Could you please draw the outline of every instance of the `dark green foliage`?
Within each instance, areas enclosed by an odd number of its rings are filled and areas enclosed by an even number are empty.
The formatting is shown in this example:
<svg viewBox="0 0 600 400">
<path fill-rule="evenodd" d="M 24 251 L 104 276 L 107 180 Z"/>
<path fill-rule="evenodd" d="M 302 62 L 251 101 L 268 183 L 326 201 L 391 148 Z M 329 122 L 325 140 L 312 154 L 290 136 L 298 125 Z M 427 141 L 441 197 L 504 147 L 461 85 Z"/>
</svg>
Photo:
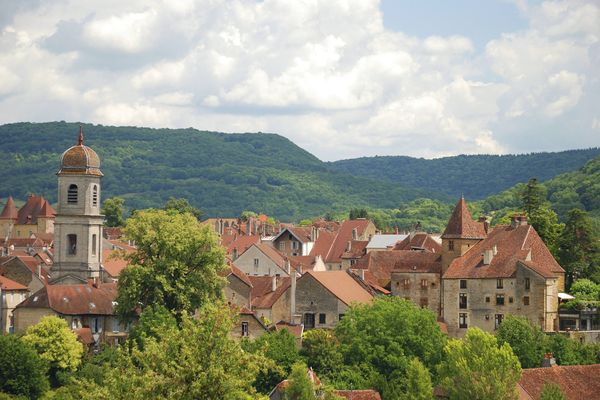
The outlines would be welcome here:
<svg viewBox="0 0 600 400">
<path fill-rule="evenodd" d="M 367 209 L 363 208 L 354 208 L 350 210 L 349 215 L 349 219 L 351 220 L 355 220 L 361 218 L 368 218 L 368 213 Z"/>
<path fill-rule="evenodd" d="M 441 360 L 443 347 L 446 341 L 445 335 L 441 332 L 434 315 L 431 311 L 417 307 L 414 303 L 397 297 L 375 298 L 373 304 L 353 305 L 345 316 L 335 328 L 335 333 L 341 344 L 341 351 L 349 370 L 345 371 L 346 387 L 376 387 L 386 399 L 392 399 L 401 394 L 406 381 L 408 365 L 411 359 L 418 358 L 430 371 L 434 371 Z"/>
<path fill-rule="evenodd" d="M 509 315 L 502 323 L 498 329 L 496 336 L 499 344 L 508 343 L 519 360 L 522 368 L 535 368 L 540 367 L 542 361 L 545 353 L 544 344 L 545 346 L 545 338 L 544 334 L 539 327 L 533 325 L 524 317 Z"/>
<path fill-rule="evenodd" d="M 137 322 L 131 330 L 129 337 L 130 344 L 136 346 L 141 350 L 143 350 L 143 345 L 145 340 L 150 337 L 157 339 L 160 338 L 160 334 L 165 330 L 177 327 L 177 320 L 173 314 L 163 306 L 159 304 L 156 305 L 146 307 L 140 316 Z"/>
<path fill-rule="evenodd" d="M 302 343 L 301 356 L 305 358 L 307 365 L 311 367 L 323 381 L 330 383 L 334 382 L 341 370 L 344 369 L 343 357 L 341 351 L 339 342 L 333 331 L 324 329 L 315 329 L 305 332 Z"/>
<path fill-rule="evenodd" d="M 567 400 L 566 396 L 565 396 L 560 387 L 560 386 L 555 383 L 551 382 L 546 382 L 543 387 L 540 397 L 540 400 Z"/>
<path fill-rule="evenodd" d="M 37 399 L 50 387 L 46 375 L 48 368 L 47 364 L 43 361 L 34 349 L 29 345 L 13 335 L 0 335 L 0 392 L 28 398 Z"/>
<path fill-rule="evenodd" d="M 181 198 L 177 198 L 171 197 L 165 204 L 163 208 L 165 210 L 174 210 L 180 213 L 189 213 L 195 216 L 199 221 L 202 216 L 202 211 L 197 208 L 192 206 L 187 199 Z"/>
<path fill-rule="evenodd" d="M 415 158 L 402 156 L 368 157 L 337 161 L 330 164 L 334 169 L 376 179 L 387 179 L 397 184 L 445 193 L 455 199 L 463 194 L 468 199 L 479 199 L 507 189 L 534 176 L 543 181 L 547 180 L 559 174 L 575 170 L 581 167 L 589 160 L 600 155 L 600 147 L 583 150 L 573 150 L 554 153 L 537 153 L 518 155 L 464 155 L 434 159 Z M 596 181 L 598 195 L 600 195 L 600 181 Z"/>
<path fill-rule="evenodd" d="M 113 127 L 84 124 L 85 143 L 96 150 L 102 161 L 104 198 L 118 196 L 124 198 L 129 208 L 140 209 L 161 206 L 171 197 L 188 199 L 191 205 L 204 211 L 207 216 L 239 215 L 244 210 L 256 210 L 283 220 L 298 220 L 307 216 L 321 215 L 331 210 L 338 212 L 346 211 L 353 207 L 369 207 L 391 208 L 402 202 L 432 194 L 419 189 L 409 189 L 377 180 L 360 177 L 332 170 L 329 166 L 283 137 L 272 134 L 229 134 L 200 131 L 193 129 L 157 129 L 126 127 Z M 56 202 L 56 173 L 61 153 L 76 142 L 79 125 L 74 123 L 55 122 L 42 124 L 20 123 L 0 126 L 0 180 L 4 183 L 0 189 L 0 197 L 4 198 L 11 194 L 17 199 L 25 199 L 29 192 L 41 194 L 52 202 Z"/>
<path fill-rule="evenodd" d="M 585 211 L 578 209 L 572 209 L 568 214 L 564 230 L 559 242 L 559 248 L 558 252 L 562 266 L 566 269 L 567 275 L 567 286 L 569 287 L 574 279 L 589 277 L 594 279 L 600 282 L 599 270 L 600 266 L 600 247 L 597 236 L 593 230 L 592 222 L 588 215 Z"/>
<path fill-rule="evenodd" d="M 102 211 L 101 211 L 105 216 L 105 225 L 109 227 L 119 227 L 124 225 L 124 199 L 117 197 L 107 199 L 103 202 Z"/>
<path fill-rule="evenodd" d="M 581 343 L 577 341 L 560 334 L 554 334 L 556 335 L 549 336 L 547 342 L 547 351 L 552 353 L 559 365 L 581 365 L 594 364 L 600 362 L 600 344 L 589 344 Z"/>
<path fill-rule="evenodd" d="M 244 341 L 241 346 L 248 352 L 264 355 L 271 362 L 264 366 L 258 374 L 253 385 L 259 393 L 269 393 L 273 388 L 276 385 L 288 376 L 292 371 L 292 366 L 300 360 L 295 338 L 286 329 L 269 334 L 263 335 L 253 341 Z"/>
<path fill-rule="evenodd" d="M 539 209 L 546 201 L 546 197 L 545 188 L 539 184 L 537 178 L 531 178 L 525 186 L 520 194 L 524 211 L 529 214 Z"/>
</svg>

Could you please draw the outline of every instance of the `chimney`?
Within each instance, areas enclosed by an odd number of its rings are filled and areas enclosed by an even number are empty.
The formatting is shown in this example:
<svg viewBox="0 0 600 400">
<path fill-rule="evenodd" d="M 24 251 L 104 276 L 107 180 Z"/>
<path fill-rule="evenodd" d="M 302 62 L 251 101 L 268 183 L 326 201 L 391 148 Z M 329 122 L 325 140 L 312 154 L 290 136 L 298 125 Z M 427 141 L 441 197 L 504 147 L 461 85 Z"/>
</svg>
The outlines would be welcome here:
<svg viewBox="0 0 600 400">
<path fill-rule="evenodd" d="M 295 270 L 290 274 L 291 278 L 290 297 L 290 322 L 292 323 L 296 323 L 295 319 L 296 317 L 296 272 Z"/>
<path fill-rule="evenodd" d="M 497 255 L 498 251 L 496 243 L 493 247 L 493 254 L 494 256 Z"/>
<path fill-rule="evenodd" d="M 488 233 L 489 229 L 489 223 L 486 216 L 480 216 L 478 220 L 479 222 L 483 224 L 484 230 L 486 234 Z"/>
<path fill-rule="evenodd" d="M 548 368 L 555 367 L 556 365 L 556 361 L 554 357 L 553 358 L 553 353 L 545 353 L 544 358 L 542 361 L 542 368 Z"/>
<path fill-rule="evenodd" d="M 360 269 L 358 270 L 360 279 L 363 281 L 365 280 L 365 271 L 364 269 Z"/>
<path fill-rule="evenodd" d="M 272 285 L 271 289 L 273 293 L 274 292 L 277 290 L 277 278 L 276 276 L 272 276 Z"/>
<path fill-rule="evenodd" d="M 486 249 L 485 251 L 484 249 L 483 260 L 483 264 L 485 265 L 489 265 L 491 262 L 493 258 L 494 254 L 492 249 Z"/>
<path fill-rule="evenodd" d="M 313 226 L 311 228 L 311 241 L 315 243 L 318 238 L 319 232 L 317 227 Z"/>
<path fill-rule="evenodd" d="M 349 241 L 348 240 L 346 248 L 346 252 L 350 252 L 352 248 L 352 243 L 353 242 Z"/>
<path fill-rule="evenodd" d="M 41 270 L 41 264 L 38 264 L 37 269 L 38 278 L 42 279 Z"/>
<path fill-rule="evenodd" d="M 358 233 L 357 228 L 353 228 L 352 231 L 352 240 L 357 240 L 358 238 Z"/>
<path fill-rule="evenodd" d="M 247 220 L 246 225 L 246 235 L 250 236 L 251 234 L 252 236 L 251 229 L 251 221 L 250 216 Z"/>
<path fill-rule="evenodd" d="M 515 214 L 517 215 L 514 215 L 511 221 L 511 226 L 513 229 L 519 227 L 517 226 L 527 225 L 527 216 L 523 215 Z"/>
</svg>

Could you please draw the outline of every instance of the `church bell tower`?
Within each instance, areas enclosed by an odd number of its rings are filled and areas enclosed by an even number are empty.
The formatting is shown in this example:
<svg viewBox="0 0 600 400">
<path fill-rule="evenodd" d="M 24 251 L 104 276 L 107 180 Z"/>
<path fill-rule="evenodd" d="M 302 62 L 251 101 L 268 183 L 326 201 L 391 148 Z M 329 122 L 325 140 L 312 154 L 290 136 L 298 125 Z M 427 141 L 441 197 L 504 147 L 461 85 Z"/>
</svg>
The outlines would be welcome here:
<svg viewBox="0 0 600 400">
<path fill-rule="evenodd" d="M 90 278 L 99 278 L 100 272 L 102 249 L 102 229 L 104 218 L 100 211 L 101 197 L 101 189 L 100 180 L 103 175 L 100 169 L 100 160 L 96 152 L 84 144 L 83 130 L 80 126 L 78 143 L 64 152 L 61 158 L 60 169 L 57 174 L 58 178 L 58 204 L 54 228 L 54 262 L 51 268 L 51 279 L 50 284 L 79 284 L 85 282 Z"/>
</svg>

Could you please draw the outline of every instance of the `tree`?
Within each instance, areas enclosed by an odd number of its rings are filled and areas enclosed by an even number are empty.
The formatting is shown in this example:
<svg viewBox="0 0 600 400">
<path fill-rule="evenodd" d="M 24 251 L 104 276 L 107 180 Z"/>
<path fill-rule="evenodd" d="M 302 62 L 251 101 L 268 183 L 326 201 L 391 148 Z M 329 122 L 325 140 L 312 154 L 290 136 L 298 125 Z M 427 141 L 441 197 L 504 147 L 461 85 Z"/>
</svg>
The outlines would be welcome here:
<svg viewBox="0 0 600 400">
<path fill-rule="evenodd" d="M 569 288 L 575 278 L 579 278 L 596 277 L 600 278 L 598 271 L 600 266 L 600 246 L 598 242 L 598 238 L 595 237 L 591 221 L 588 214 L 584 211 L 579 209 L 572 209 L 568 214 L 563 233 L 559 242 L 559 248 L 558 252 L 561 264 L 566 270 L 567 274 L 567 288 Z"/>
<path fill-rule="evenodd" d="M 546 382 L 543 387 L 540 397 L 540 400 L 567 400 L 566 396 L 565 396 L 560 387 L 560 386 L 555 383 L 551 382 Z"/>
<path fill-rule="evenodd" d="M 526 213 L 530 215 L 541 207 L 544 203 L 546 199 L 546 192 L 543 186 L 539 184 L 536 178 L 531 178 L 521 192 L 520 195 L 523 207 Z"/>
<path fill-rule="evenodd" d="M 430 374 L 428 370 L 417 358 L 413 358 L 408 365 L 406 376 L 406 380 L 404 392 L 400 398 L 403 400 L 429 400 L 433 399 L 433 387 Z"/>
<path fill-rule="evenodd" d="M 564 228 L 564 224 L 559 223 L 557 214 L 548 206 L 542 206 L 527 214 L 529 222 L 540 236 L 549 249 L 553 254 L 557 255 L 558 245 L 558 240 Z"/>
<path fill-rule="evenodd" d="M 258 215 L 256 212 L 245 210 L 246 211 L 242 211 L 240 215 L 241 218 L 244 222 L 251 218 L 255 218 L 259 216 Z"/>
<path fill-rule="evenodd" d="M 118 285 L 117 312 L 123 319 L 131 318 L 136 308 L 143 308 L 152 304 L 161 304 L 178 318 L 183 313 L 192 313 L 203 304 L 221 298 L 224 281 L 218 274 L 224 269 L 225 264 L 224 249 L 219 245 L 217 235 L 208 225 L 201 226 L 193 215 L 174 211 L 154 210 L 139 211 L 127 221 L 124 231 L 126 239 L 134 240 L 137 246 L 137 251 L 127 256 L 130 265 L 120 274 Z"/>
<path fill-rule="evenodd" d="M 290 374 L 293 365 L 298 362 L 300 358 L 296 344 L 295 337 L 290 334 L 289 331 L 284 329 L 270 334 L 266 334 L 259 337 L 253 341 L 247 341 L 242 345 L 244 349 L 255 354 L 263 354 L 267 359 L 272 361 L 272 363 L 267 363 L 258 374 L 254 386 L 260 393 L 268 393 L 283 379 Z"/>
<path fill-rule="evenodd" d="M 302 344 L 301 355 L 309 366 L 317 373 L 320 378 L 330 382 L 336 379 L 336 375 L 344 368 L 344 362 L 339 342 L 333 331 L 324 329 L 313 329 L 304 333 Z"/>
<path fill-rule="evenodd" d="M 350 210 L 349 214 L 349 218 L 350 220 L 354 220 L 360 218 L 368 218 L 368 213 L 367 209 L 363 208 L 354 208 Z"/>
<path fill-rule="evenodd" d="M 0 392 L 33 399 L 39 398 L 48 388 L 48 381 L 46 377 L 47 365 L 40 357 L 37 353 L 34 348 L 14 335 L 0 335 Z"/>
<path fill-rule="evenodd" d="M 308 375 L 306 365 L 302 363 L 296 363 L 293 367 L 288 380 L 289 384 L 285 390 L 284 399 L 287 400 L 316 400 L 316 395 L 315 393 L 316 389 L 314 384 Z"/>
<path fill-rule="evenodd" d="M 199 209 L 191 205 L 187 199 L 183 198 L 178 198 L 170 197 L 168 201 L 164 205 L 163 209 L 167 211 L 170 210 L 174 210 L 180 213 L 189 213 L 195 216 L 199 221 L 204 213 Z"/>
<path fill-rule="evenodd" d="M 208 400 L 233 399 L 251 399 L 254 391 L 251 385 L 258 370 L 256 356 L 242 350 L 239 343 L 230 337 L 230 333 L 234 326 L 230 309 L 222 303 L 205 305 L 197 312 L 197 318 L 193 319 L 184 314 L 179 327 L 166 328 L 159 338 L 147 337 L 142 350 L 134 346 L 129 352 L 126 348 L 119 348 L 119 359 L 117 367 L 109 370 L 102 389 L 108 392 L 107 398 L 141 400 L 164 399 L 204 399 Z"/>
<path fill-rule="evenodd" d="M 600 300 L 600 285 L 588 279 L 579 279 L 571 285 L 570 293 L 578 299 L 583 300 L 587 300 L 596 301 Z"/>
<path fill-rule="evenodd" d="M 105 222 L 106 226 L 111 227 L 119 227 L 124 225 L 124 205 L 125 199 L 118 197 L 115 197 L 107 199 L 103 202 L 102 212 L 105 216 Z"/>
<path fill-rule="evenodd" d="M 539 367 L 543 359 L 545 352 L 545 336 L 539 327 L 533 326 L 527 318 L 523 317 L 508 315 L 498 329 L 496 336 L 499 344 L 508 343 L 511 347 L 514 353 L 519 359 L 522 368 L 534 368 Z"/>
<path fill-rule="evenodd" d="M 433 312 L 420 308 L 410 301 L 393 296 L 375 298 L 371 304 L 353 304 L 335 329 L 335 334 L 340 342 L 345 364 L 352 370 L 347 372 L 351 377 L 361 376 L 363 381 L 346 382 L 354 387 L 374 387 L 380 391 L 384 398 L 393 398 L 400 395 L 405 384 L 408 365 L 412 358 L 418 358 L 428 369 L 433 370 L 441 360 L 442 352 L 446 338 L 440 329 Z"/>
<path fill-rule="evenodd" d="M 509 344 L 505 343 L 499 346 L 496 339 L 493 335 L 482 331 L 478 328 L 469 328 L 463 340 L 453 339 L 448 342 L 444 349 L 444 359 L 439 367 L 439 372 L 442 386 L 446 391 L 450 399 L 499 400 L 517 399 L 518 395 L 516 386 L 521 376 L 521 369 L 518 358 L 514 354 Z"/>
<path fill-rule="evenodd" d="M 173 328 L 177 326 L 177 320 L 173 314 L 163 306 L 159 304 L 160 305 L 147 306 L 141 314 L 139 319 L 130 332 L 129 339 L 130 343 L 135 345 L 142 349 L 145 340 L 149 337 L 159 338 L 162 332 L 167 329 Z"/>
<path fill-rule="evenodd" d="M 51 383 L 54 385 L 58 384 L 58 374 L 61 372 L 74 372 L 80 364 L 84 351 L 83 345 L 77 340 L 77 336 L 69 328 L 66 321 L 56 316 L 45 316 L 36 324 L 29 327 L 23 337 L 23 341 L 29 344 L 35 349 L 42 359 L 48 363 Z"/>
</svg>

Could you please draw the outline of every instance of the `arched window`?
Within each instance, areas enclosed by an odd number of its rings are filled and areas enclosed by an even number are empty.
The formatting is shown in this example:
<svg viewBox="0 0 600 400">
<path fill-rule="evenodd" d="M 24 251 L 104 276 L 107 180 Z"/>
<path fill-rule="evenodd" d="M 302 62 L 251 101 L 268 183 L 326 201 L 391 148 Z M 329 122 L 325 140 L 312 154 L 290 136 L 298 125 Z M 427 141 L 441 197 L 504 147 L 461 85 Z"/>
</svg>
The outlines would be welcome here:
<svg viewBox="0 0 600 400">
<path fill-rule="evenodd" d="M 71 184 L 68 189 L 67 198 L 68 205 L 69 204 L 77 204 L 78 200 L 78 189 L 77 185 L 73 184 Z"/>
<path fill-rule="evenodd" d="M 92 205 L 95 207 L 99 206 L 98 205 L 98 189 L 97 185 L 94 185 L 92 191 Z"/>
</svg>

